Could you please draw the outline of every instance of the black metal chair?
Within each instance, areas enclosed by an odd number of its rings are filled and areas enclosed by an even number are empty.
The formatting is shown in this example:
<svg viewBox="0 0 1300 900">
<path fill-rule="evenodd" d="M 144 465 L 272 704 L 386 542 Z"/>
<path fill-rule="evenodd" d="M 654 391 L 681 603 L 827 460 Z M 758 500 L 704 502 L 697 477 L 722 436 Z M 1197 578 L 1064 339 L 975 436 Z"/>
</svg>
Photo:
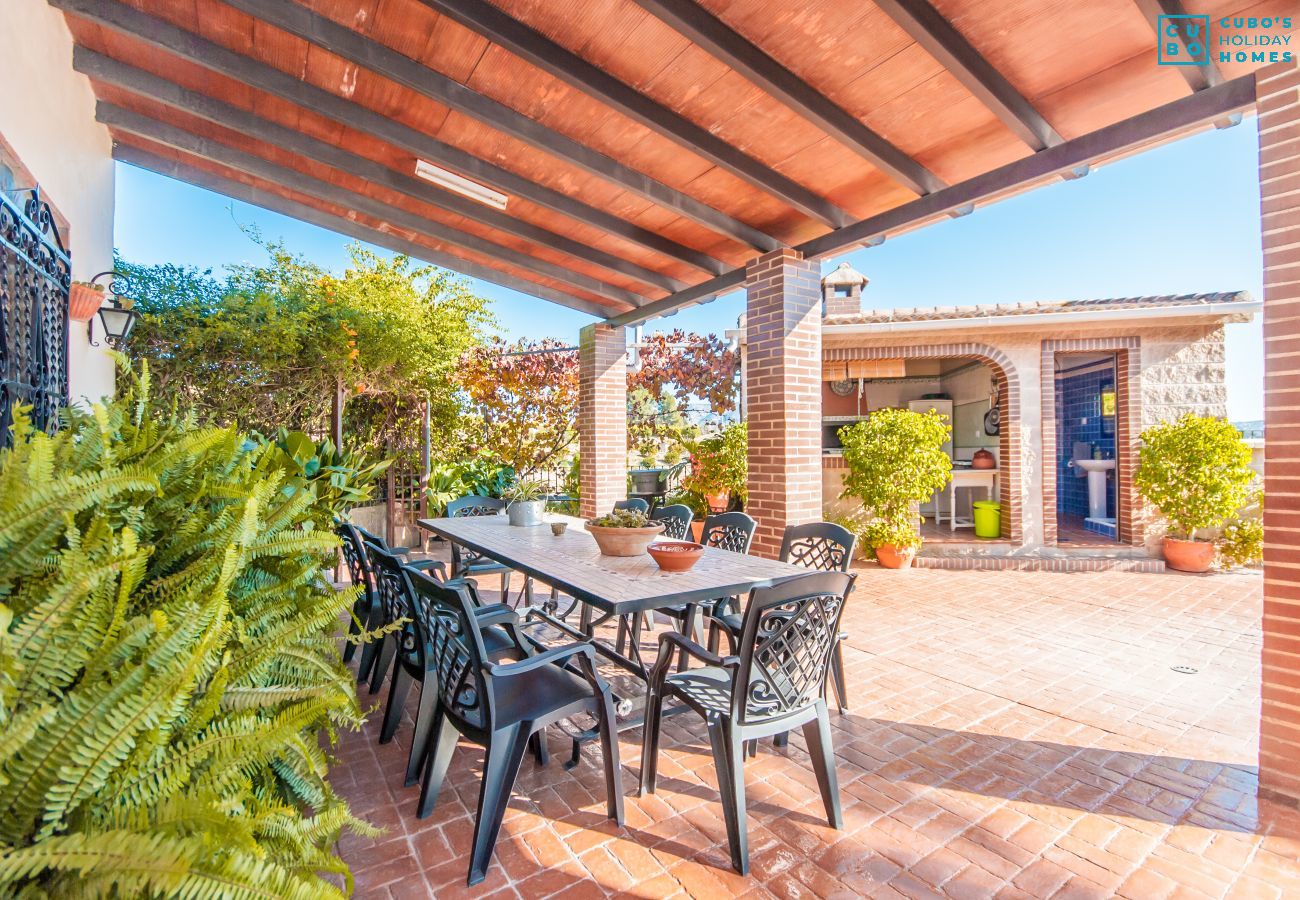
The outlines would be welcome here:
<svg viewBox="0 0 1300 900">
<path fill-rule="evenodd" d="M 640 498 L 632 498 L 620 501 L 616 501 L 613 507 L 614 510 L 634 510 L 645 514 L 649 514 L 650 505 L 647 500 Z"/>
<path fill-rule="evenodd" d="M 410 560 L 405 558 L 412 550 L 404 547 L 390 547 L 380 538 L 360 526 L 345 522 L 337 524 L 336 531 L 342 542 L 342 551 L 352 584 L 362 586 L 363 592 L 352 608 L 353 617 L 349 627 L 349 635 L 354 639 L 362 630 L 373 631 L 382 625 L 382 612 L 375 588 L 373 571 L 366 545 L 367 541 L 374 545 L 403 558 L 404 563 L 421 570 L 438 572 L 438 578 L 446 578 L 445 564 L 436 559 Z M 370 678 L 380 642 L 366 641 L 363 646 L 357 672 L 357 682 L 363 682 Z M 357 645 L 352 639 L 346 643 L 343 653 L 343 662 L 350 662 L 355 654 Z"/>
<path fill-rule="evenodd" d="M 787 527 L 784 532 L 779 557 L 782 561 L 821 571 L 847 572 L 853 559 L 856 536 L 846 528 L 828 521 Z M 846 714 L 848 705 L 842 646 L 848 634 L 841 632 L 833 653 L 830 673 L 837 699 L 837 708 L 840 714 Z M 741 614 L 715 611 L 710 621 L 708 647 L 711 652 L 718 652 L 720 631 L 726 631 L 733 640 L 739 636 L 742 622 Z M 784 745 L 784 736 L 778 736 L 777 745 Z"/>
<path fill-rule="evenodd" d="M 374 570 L 376 591 L 388 621 L 406 620 L 401 629 L 391 635 L 393 652 L 391 681 L 378 743 L 384 744 L 391 741 L 400 723 L 409 691 L 414 682 L 420 682 L 420 699 L 414 723 L 415 729 L 404 782 L 408 787 L 416 782 L 431 728 L 433 706 L 437 697 L 436 688 L 426 688 L 430 665 L 428 654 L 429 637 L 414 585 L 416 581 L 430 581 L 427 575 L 407 565 L 397 555 L 384 552 L 371 544 L 368 548 Z M 530 646 L 520 635 L 518 618 L 512 610 L 500 604 L 485 606 L 479 603 L 472 586 L 467 583 L 473 603 L 473 611 L 481 631 L 486 651 L 493 660 L 523 658 L 531 654 Z M 544 748 L 538 758 L 544 762 Z"/>
<path fill-rule="evenodd" d="M 742 874 L 748 874 L 748 849 L 743 768 L 746 742 L 802 726 L 829 824 L 839 829 L 842 819 L 828 713 L 824 695 L 830 658 L 838 639 L 839 621 L 856 576 L 837 572 L 813 572 L 767 588 L 755 589 L 748 598 L 739 643 L 727 657 L 716 655 L 678 633 L 662 633 L 646 701 L 640 793 L 655 791 L 663 702 L 668 697 L 677 698 L 703 717 L 708 729 L 726 823 L 733 867 Z M 705 667 L 669 674 L 672 657 L 683 649 Z"/>
<path fill-rule="evenodd" d="M 453 578 L 468 578 L 499 573 L 501 581 L 501 596 L 504 601 L 508 596 L 512 571 L 509 567 L 460 546 L 453 541 L 451 545 L 452 563 L 451 573 Z M 449 502 L 446 509 L 446 517 L 453 518 L 472 516 L 493 516 L 508 508 L 508 502 L 502 499 L 477 495 L 469 495 Z"/>
<path fill-rule="evenodd" d="M 460 734 L 486 750 L 467 882 L 469 886 L 483 881 L 528 740 L 549 725 L 585 711 L 598 717 L 604 758 L 608 817 L 623 824 L 623 803 L 613 705 L 609 687 L 596 672 L 594 646 L 584 641 L 555 647 L 514 663 L 492 662 L 466 586 L 454 580 L 442 585 L 428 579 L 413 581 L 431 637 L 430 652 L 438 690 L 432 733 L 425 755 L 418 815 L 425 818 L 434 807 Z"/>
<path fill-rule="evenodd" d="M 689 539 L 691 525 L 694 515 L 693 511 L 687 506 L 683 504 L 671 504 L 656 509 L 648 515 L 651 522 L 662 522 L 664 526 L 664 537 L 677 540 L 685 540 Z"/>
</svg>

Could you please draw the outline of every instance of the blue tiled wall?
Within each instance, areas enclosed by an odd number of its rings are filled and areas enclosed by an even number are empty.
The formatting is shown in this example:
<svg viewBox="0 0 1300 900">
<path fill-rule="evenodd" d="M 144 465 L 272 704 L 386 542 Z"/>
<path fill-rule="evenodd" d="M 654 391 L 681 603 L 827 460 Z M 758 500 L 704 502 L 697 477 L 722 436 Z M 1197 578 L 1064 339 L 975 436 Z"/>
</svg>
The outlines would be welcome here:
<svg viewBox="0 0 1300 900">
<path fill-rule="evenodd" d="M 1058 426 L 1057 457 L 1058 512 L 1087 517 L 1088 511 L 1087 477 L 1076 477 L 1075 470 L 1068 466 L 1075 442 L 1085 442 L 1101 447 L 1104 458 L 1113 458 L 1115 454 L 1115 433 L 1104 434 L 1101 410 L 1101 393 L 1104 387 L 1113 389 L 1115 379 L 1113 365 L 1071 375 L 1058 376 L 1056 380 L 1056 414 Z M 1113 479 L 1108 490 L 1108 516 L 1115 516 Z"/>
</svg>

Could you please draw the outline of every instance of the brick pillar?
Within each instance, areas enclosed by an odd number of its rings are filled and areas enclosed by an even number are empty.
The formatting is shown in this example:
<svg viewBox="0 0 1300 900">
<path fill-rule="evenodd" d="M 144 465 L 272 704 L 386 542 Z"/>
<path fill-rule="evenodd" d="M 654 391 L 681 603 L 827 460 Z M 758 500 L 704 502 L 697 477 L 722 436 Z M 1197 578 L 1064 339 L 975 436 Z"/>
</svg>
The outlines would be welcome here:
<svg viewBox="0 0 1300 900">
<path fill-rule="evenodd" d="M 589 518 L 608 513 L 615 502 L 626 498 L 627 454 L 626 366 L 627 358 L 625 329 L 597 323 L 581 328 L 579 347 L 579 409 L 578 416 L 580 464 L 581 516 Z"/>
<path fill-rule="evenodd" d="M 1295 192 L 1300 179 L 1300 69 L 1294 61 L 1263 68 L 1256 73 L 1264 270 L 1265 417 L 1266 422 L 1265 475 L 1266 488 L 1260 773 L 1260 793 L 1300 803 L 1300 635 L 1300 511 L 1295 500 L 1300 494 L 1300 444 L 1294 438 L 1300 426 L 1300 193 Z"/>
<path fill-rule="evenodd" d="M 748 449 L 748 512 L 759 522 L 752 549 L 755 554 L 773 558 L 778 554 L 784 527 L 822 519 L 821 474 L 821 290 L 818 264 L 787 248 L 766 254 L 748 265 L 745 284 L 747 293 L 746 338 Z"/>
</svg>

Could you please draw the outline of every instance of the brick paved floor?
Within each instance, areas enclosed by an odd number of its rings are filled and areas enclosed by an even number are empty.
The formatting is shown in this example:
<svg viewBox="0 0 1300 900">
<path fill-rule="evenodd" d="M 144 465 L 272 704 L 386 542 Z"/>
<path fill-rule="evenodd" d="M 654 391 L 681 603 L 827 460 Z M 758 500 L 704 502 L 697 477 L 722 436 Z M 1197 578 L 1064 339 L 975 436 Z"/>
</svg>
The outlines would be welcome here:
<svg viewBox="0 0 1300 900">
<path fill-rule="evenodd" d="M 635 798 L 641 730 L 622 733 L 627 822 L 621 829 L 605 820 L 598 752 L 591 746 L 574 773 L 559 766 L 568 744 L 557 735 L 551 739 L 552 764 L 543 770 L 526 758 L 487 881 L 472 890 L 464 887 L 481 752 L 462 743 L 435 814 L 422 822 L 413 815 L 419 790 L 401 785 L 410 732 L 409 718 L 392 744 L 377 746 L 378 718 L 343 740 L 335 780 L 356 811 L 389 830 L 377 841 L 346 837 L 341 850 L 356 874 L 357 895 L 365 898 L 605 896 L 935 897 L 1300 897 L 1300 813 L 1255 798 L 1261 587 L 1258 575 L 1185 576 L 1176 574 L 864 570 L 846 618 L 851 711 L 832 718 L 845 820 L 843 831 L 827 828 L 801 736 L 780 752 L 766 742 L 746 767 L 752 875 L 743 879 L 729 869 L 724 826 L 705 732 L 697 718 L 683 715 L 666 722 L 658 794 Z M 1176 664 L 1196 667 L 1196 675 L 1174 673 Z"/>
</svg>

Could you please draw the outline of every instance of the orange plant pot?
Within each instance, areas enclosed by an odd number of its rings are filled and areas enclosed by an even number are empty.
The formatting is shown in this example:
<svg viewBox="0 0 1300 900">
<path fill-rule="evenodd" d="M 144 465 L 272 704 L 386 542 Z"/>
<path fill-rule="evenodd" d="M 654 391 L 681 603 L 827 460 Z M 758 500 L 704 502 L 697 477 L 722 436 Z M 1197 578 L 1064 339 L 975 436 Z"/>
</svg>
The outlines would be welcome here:
<svg viewBox="0 0 1300 900">
<path fill-rule="evenodd" d="M 1165 537 L 1163 541 L 1163 553 L 1167 566 L 1178 571 L 1193 573 L 1202 573 L 1208 571 L 1214 560 L 1215 546 L 1212 542 L 1176 539 Z"/>
<path fill-rule="evenodd" d="M 722 491 L 717 493 L 705 494 L 705 499 L 707 504 L 711 511 L 716 512 L 725 511 L 729 503 L 729 491 Z"/>
<path fill-rule="evenodd" d="M 703 520 L 694 520 L 691 524 L 691 530 L 694 542 L 699 544 L 702 540 L 703 530 L 704 523 Z"/>
<path fill-rule="evenodd" d="M 917 547 L 905 547 L 901 548 L 890 545 L 882 545 L 875 548 L 876 558 L 882 567 L 892 569 L 905 569 L 911 567 L 917 551 Z"/>
<path fill-rule="evenodd" d="M 105 301 L 105 294 L 82 284 L 72 284 L 69 293 L 69 318 L 75 321 L 86 322 L 91 320 Z"/>
</svg>

